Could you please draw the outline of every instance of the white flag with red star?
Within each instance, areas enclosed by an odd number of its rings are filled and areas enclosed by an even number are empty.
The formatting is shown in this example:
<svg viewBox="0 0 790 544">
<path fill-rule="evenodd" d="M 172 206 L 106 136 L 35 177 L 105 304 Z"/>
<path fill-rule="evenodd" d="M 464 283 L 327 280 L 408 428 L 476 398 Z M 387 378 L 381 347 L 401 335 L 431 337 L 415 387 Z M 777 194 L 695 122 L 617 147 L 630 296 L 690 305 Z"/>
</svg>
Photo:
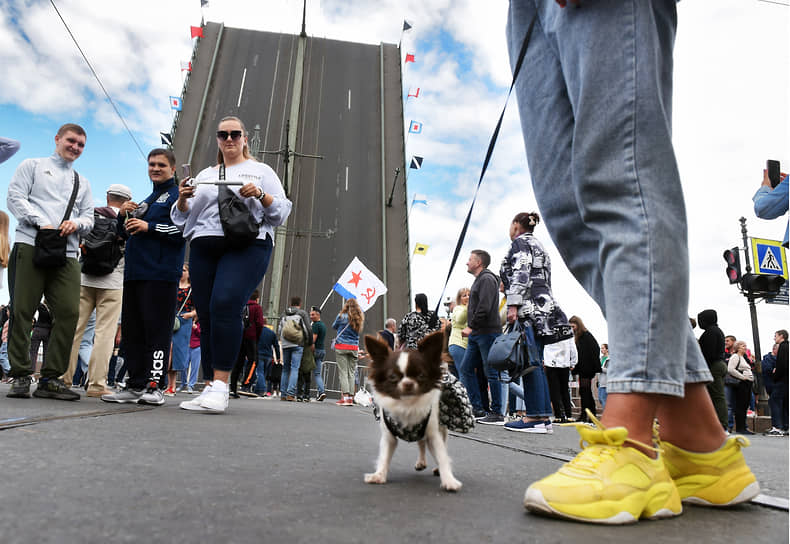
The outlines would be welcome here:
<svg viewBox="0 0 790 544">
<path fill-rule="evenodd" d="M 354 298 L 356 299 L 362 311 L 366 311 L 376 302 L 377 298 L 387 292 L 387 287 L 371 272 L 367 269 L 356 256 L 340 277 L 334 286 L 333 289 L 345 299 Z"/>
</svg>

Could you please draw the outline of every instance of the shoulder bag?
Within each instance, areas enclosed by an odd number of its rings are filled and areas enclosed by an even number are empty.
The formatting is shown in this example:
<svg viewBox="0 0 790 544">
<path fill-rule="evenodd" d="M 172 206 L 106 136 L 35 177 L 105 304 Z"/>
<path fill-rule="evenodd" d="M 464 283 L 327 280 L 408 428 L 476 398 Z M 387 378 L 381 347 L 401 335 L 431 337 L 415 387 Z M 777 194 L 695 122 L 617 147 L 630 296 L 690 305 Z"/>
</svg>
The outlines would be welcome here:
<svg viewBox="0 0 790 544">
<path fill-rule="evenodd" d="M 224 234 L 230 246 L 237 249 L 248 247 L 258 236 L 260 228 L 252 213 L 241 197 L 231 190 L 227 185 L 218 184 L 218 203 L 220 219 Z M 219 181 L 225 181 L 225 164 L 219 164 Z"/>
<path fill-rule="evenodd" d="M 525 375 L 535 370 L 541 363 L 540 351 L 535 340 L 532 328 L 527 322 L 517 321 L 507 326 L 506 332 L 495 339 L 489 351 L 487 364 L 499 372 L 505 372 L 509 373 L 509 378 L 501 381 L 515 382 Z"/>
<path fill-rule="evenodd" d="M 174 322 L 173 331 L 174 333 L 178 331 L 181 327 L 181 323 L 179 317 L 189 298 L 190 297 L 192 288 L 190 287 L 187 294 L 180 308 L 176 313 Z"/>
<path fill-rule="evenodd" d="M 59 227 L 51 229 L 41 229 L 37 227 L 33 258 L 33 263 L 36 267 L 43 268 L 58 268 L 64 266 L 67 261 L 67 252 L 68 236 L 61 236 L 60 224 Z M 69 219 L 74 205 L 79 188 L 79 177 L 76 171 L 74 171 L 74 180 L 72 193 L 69 201 L 61 224 Z"/>
</svg>

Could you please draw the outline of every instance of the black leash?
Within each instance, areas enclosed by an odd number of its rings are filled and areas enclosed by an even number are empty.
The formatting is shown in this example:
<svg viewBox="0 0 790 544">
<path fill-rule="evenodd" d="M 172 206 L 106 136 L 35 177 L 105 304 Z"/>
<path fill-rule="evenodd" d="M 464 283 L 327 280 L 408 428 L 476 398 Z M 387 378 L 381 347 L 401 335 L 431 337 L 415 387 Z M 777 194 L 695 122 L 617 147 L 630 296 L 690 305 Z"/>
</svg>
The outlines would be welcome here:
<svg viewBox="0 0 790 544">
<path fill-rule="evenodd" d="M 525 55 L 537 18 L 537 14 L 535 14 L 528 28 L 514 68 L 512 82 L 506 98 L 504 107 L 497 123 L 493 134 L 490 140 L 487 151 L 473 199 L 462 228 L 451 262 L 443 289 L 437 303 L 435 311 L 437 315 L 452 272 L 457 262 L 459 254 L 466 236 L 471 217 L 483 178 L 488 167 L 500 130 L 509 99 L 522 66 Z"/>
</svg>

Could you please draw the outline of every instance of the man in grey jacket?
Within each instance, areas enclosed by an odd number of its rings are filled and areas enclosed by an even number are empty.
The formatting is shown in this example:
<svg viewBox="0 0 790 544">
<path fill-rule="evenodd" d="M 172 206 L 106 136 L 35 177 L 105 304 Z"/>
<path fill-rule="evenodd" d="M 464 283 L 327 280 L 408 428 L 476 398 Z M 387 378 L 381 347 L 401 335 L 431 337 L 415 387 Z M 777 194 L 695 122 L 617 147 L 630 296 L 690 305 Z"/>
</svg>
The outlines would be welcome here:
<svg viewBox="0 0 790 544">
<path fill-rule="evenodd" d="M 462 331 L 462 335 L 468 337 L 468 344 L 460 370 L 460 378 L 467 390 L 477 421 L 483 424 L 504 425 L 502 392 L 503 388 L 497 372 L 489 368 L 487 364 L 488 352 L 495 339 L 501 334 L 499 311 L 499 278 L 487 268 L 491 261 L 490 256 L 486 251 L 476 249 L 471 252 L 467 265 L 467 272 L 475 276 L 470 292 L 468 307 L 468 326 Z M 485 415 L 474 369 L 484 372 L 488 380 L 491 396 L 491 413 Z"/>
<path fill-rule="evenodd" d="M 18 167 L 9 185 L 7 200 L 8 208 L 18 221 L 8 269 L 11 310 L 8 339 L 8 355 L 14 382 L 7 396 L 14 398 L 29 398 L 32 368 L 29 351 L 32 316 L 44 294 L 51 310 L 53 323 L 46 359 L 43 363 L 39 385 L 33 395 L 37 397 L 65 400 L 79 400 L 79 394 L 70 390 L 59 377 L 68 369 L 70 352 L 79 313 L 80 279 L 79 251 L 78 246 L 80 235 L 86 235 L 93 227 L 93 202 L 89 182 L 76 174 L 71 165 L 83 152 L 86 141 L 85 129 L 75 124 L 67 124 L 60 127 L 55 138 L 56 150 L 50 157 L 24 160 Z M 36 232 L 45 229 L 60 229 L 60 235 L 67 238 L 67 263 L 57 268 L 40 268 L 33 263 Z M 76 180 L 80 185 L 69 218 L 63 219 Z"/>
<path fill-rule="evenodd" d="M 287 308 L 285 314 L 281 317 L 278 330 L 282 352 L 282 358 L 283 366 L 281 378 L 281 401 L 296 401 L 296 389 L 301 362 L 305 346 L 312 345 L 312 329 L 308 327 L 309 319 L 306 313 L 301 307 L 302 302 L 301 297 L 295 296 L 290 299 L 291 306 Z M 300 343 L 287 338 L 283 332 L 288 321 L 296 321 L 302 333 Z"/>
</svg>

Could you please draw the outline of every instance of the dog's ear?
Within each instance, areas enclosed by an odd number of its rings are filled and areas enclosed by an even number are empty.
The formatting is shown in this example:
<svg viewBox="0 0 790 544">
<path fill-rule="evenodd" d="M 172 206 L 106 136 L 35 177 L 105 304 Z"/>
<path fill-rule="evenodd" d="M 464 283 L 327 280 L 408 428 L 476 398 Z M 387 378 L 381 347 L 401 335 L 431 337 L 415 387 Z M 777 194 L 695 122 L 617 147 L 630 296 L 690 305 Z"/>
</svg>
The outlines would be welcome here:
<svg viewBox="0 0 790 544">
<path fill-rule="evenodd" d="M 382 362 L 386 360 L 391 351 L 387 343 L 379 340 L 375 337 L 370 335 L 365 335 L 365 343 L 366 349 L 374 362 Z"/>
<path fill-rule="evenodd" d="M 418 342 L 418 350 L 426 360 L 437 365 L 441 364 L 444 335 L 443 331 L 437 331 L 428 335 Z"/>
</svg>

